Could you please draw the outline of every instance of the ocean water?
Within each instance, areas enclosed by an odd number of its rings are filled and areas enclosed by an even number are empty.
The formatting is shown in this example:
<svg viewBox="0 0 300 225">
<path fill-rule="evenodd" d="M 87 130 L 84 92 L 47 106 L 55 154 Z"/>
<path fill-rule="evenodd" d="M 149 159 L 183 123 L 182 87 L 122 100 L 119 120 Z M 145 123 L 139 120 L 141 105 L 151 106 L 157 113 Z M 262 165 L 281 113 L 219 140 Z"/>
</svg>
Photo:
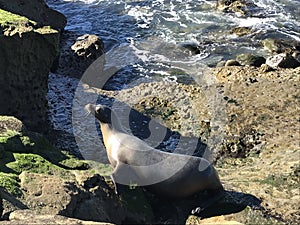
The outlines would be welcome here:
<svg viewBox="0 0 300 225">
<path fill-rule="evenodd" d="M 89 33 L 98 35 L 104 41 L 107 52 L 121 46 L 131 48 L 139 55 L 143 55 L 139 63 L 134 63 L 134 67 L 126 71 L 132 77 L 134 72 L 139 76 L 159 76 L 176 81 L 176 77 L 172 77 L 168 71 L 162 71 L 164 62 L 177 61 L 191 63 L 199 63 L 213 67 L 218 61 L 234 58 L 241 53 L 253 53 L 266 57 L 269 53 L 261 47 L 261 40 L 267 37 L 275 37 L 300 41 L 300 0 L 252 0 L 258 6 L 251 12 L 251 16 L 247 17 L 234 13 L 224 13 L 216 9 L 216 0 L 154 0 L 150 1 L 144 0 L 127 0 L 123 1 L 117 0 L 46 0 L 50 6 L 66 15 L 68 22 L 66 30 L 81 34 Z M 237 27 L 247 27 L 252 29 L 252 33 L 242 37 L 238 37 L 228 31 Z M 198 46 L 199 54 L 195 55 L 180 46 L 186 45 Z M 123 87 L 116 85 L 117 89 Z M 161 66 L 156 65 L 162 62 Z M 125 79 L 126 75 L 121 75 Z M 125 83 L 121 79 L 120 83 Z"/>
<path fill-rule="evenodd" d="M 216 10 L 216 0 L 123 0 L 46 0 L 49 6 L 61 12 L 67 17 L 68 23 L 65 30 L 79 34 L 97 34 L 105 43 L 107 68 L 115 65 L 120 71 L 111 77 L 105 87 L 109 90 L 118 90 L 136 85 L 135 80 L 145 81 L 158 80 L 187 83 L 191 81 L 202 82 L 202 72 L 208 67 L 214 66 L 220 61 L 231 59 L 242 53 L 252 53 L 262 56 L 267 56 L 271 53 L 261 47 L 261 41 L 266 38 L 273 37 L 294 41 L 300 41 L 300 0 L 252 0 L 258 6 L 251 12 L 251 16 L 245 16 L 235 13 L 226 13 Z M 48 94 L 50 113 L 49 117 L 54 129 L 63 130 L 69 133 L 73 133 L 87 139 L 91 138 L 83 134 L 83 127 L 76 130 L 72 124 L 72 108 L 75 104 L 73 100 L 78 83 L 76 79 L 63 77 L 59 74 L 50 74 L 49 79 L 49 94 Z M 242 37 L 230 33 L 230 30 L 237 27 L 251 27 L 252 33 Z M 183 46 L 193 46 L 197 48 L 198 54 L 194 54 Z"/>
</svg>

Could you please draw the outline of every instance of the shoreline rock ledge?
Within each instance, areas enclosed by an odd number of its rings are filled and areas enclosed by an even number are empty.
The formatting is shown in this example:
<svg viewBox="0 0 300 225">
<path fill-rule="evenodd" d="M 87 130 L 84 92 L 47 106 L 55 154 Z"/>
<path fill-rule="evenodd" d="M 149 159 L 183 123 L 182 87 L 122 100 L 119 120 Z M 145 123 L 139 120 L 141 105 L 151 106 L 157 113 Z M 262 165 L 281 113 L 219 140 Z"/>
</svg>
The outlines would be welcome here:
<svg viewBox="0 0 300 225">
<path fill-rule="evenodd" d="M 27 127 L 34 131 L 45 132 L 48 128 L 48 106 L 46 97 L 48 92 L 48 75 L 53 64 L 58 57 L 59 53 L 59 44 L 60 32 L 64 27 L 66 23 L 66 19 L 62 14 L 53 12 L 55 10 L 50 10 L 42 0 L 26 1 L 26 5 L 22 0 L 4 1 L 0 0 L 0 66 L 1 70 L 0 77 L 0 114 L 5 115 L 12 115 L 23 121 Z M 24 15 L 29 17 L 21 16 Z"/>
</svg>

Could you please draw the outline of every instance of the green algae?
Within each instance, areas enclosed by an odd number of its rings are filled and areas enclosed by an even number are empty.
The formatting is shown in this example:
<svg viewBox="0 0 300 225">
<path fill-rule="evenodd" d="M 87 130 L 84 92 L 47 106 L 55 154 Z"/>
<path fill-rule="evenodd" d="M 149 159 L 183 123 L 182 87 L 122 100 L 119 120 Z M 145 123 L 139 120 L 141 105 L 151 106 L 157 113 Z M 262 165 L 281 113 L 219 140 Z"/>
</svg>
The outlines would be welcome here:
<svg viewBox="0 0 300 225">
<path fill-rule="evenodd" d="M 7 130 L 4 132 L 0 133 L 0 185 L 13 195 L 20 196 L 21 192 L 19 189 L 19 180 L 18 176 L 24 171 L 41 174 L 53 175 L 66 178 L 70 175 L 70 170 L 84 170 L 89 169 L 88 163 L 78 159 L 66 152 L 55 149 L 52 145 L 45 137 L 40 134 L 28 131 L 20 132 L 12 130 Z M 0 115 L 0 119 L 5 120 Z"/>
<path fill-rule="evenodd" d="M 110 164 L 106 164 L 100 163 L 93 161 L 86 161 L 86 162 L 89 166 L 91 173 L 97 174 L 95 173 L 99 174 L 105 178 L 106 177 L 110 176 L 113 171 L 113 169 L 111 165 Z"/>
<path fill-rule="evenodd" d="M 58 31 L 54 29 L 53 29 L 49 26 L 38 27 L 38 23 L 27 18 L 23 16 L 6 11 L 2 9 L 0 9 L 0 29 L 4 30 L 3 31 L 6 36 L 11 36 L 17 33 L 22 34 L 20 33 L 33 31 L 40 34 L 47 34 L 58 33 Z"/>
<path fill-rule="evenodd" d="M 33 21 L 28 19 L 28 18 L 6 11 L 2 9 L 0 9 L 0 26 L 3 27 L 12 26 L 10 25 L 19 26 L 24 26 L 33 25 L 33 26 L 37 25 L 37 23 Z"/>
<path fill-rule="evenodd" d="M 0 172 L 0 186 L 5 188 L 7 191 L 16 196 L 21 196 L 22 194 L 19 187 L 20 187 L 19 182 L 20 182 L 19 178 L 17 174 L 7 173 Z"/>
<path fill-rule="evenodd" d="M 61 168 L 55 165 L 54 165 L 47 160 L 40 156 L 35 154 L 31 154 L 27 153 L 28 154 L 18 153 L 13 153 L 15 160 L 14 162 L 10 162 L 6 164 L 6 166 L 14 171 L 14 173 L 19 174 L 23 171 L 26 171 L 34 173 L 44 174 L 55 175 L 59 175 L 63 173 L 64 169 Z"/>
</svg>

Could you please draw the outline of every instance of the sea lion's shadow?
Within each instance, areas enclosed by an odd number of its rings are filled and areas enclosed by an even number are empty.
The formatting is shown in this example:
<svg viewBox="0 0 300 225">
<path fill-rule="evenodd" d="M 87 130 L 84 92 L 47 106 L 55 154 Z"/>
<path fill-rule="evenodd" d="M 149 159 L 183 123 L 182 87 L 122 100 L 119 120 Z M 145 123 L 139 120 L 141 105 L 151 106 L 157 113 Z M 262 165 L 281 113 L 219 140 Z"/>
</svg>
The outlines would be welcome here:
<svg viewBox="0 0 300 225">
<path fill-rule="evenodd" d="M 194 211 L 197 211 L 193 214 L 202 218 L 206 218 L 214 216 L 230 214 L 240 212 L 248 206 L 256 209 L 260 207 L 261 201 L 253 195 L 232 191 L 225 191 L 224 196 L 207 207 L 203 207 L 213 196 L 206 193 L 198 193 L 187 198 L 177 199 L 169 199 L 157 196 L 145 190 L 143 192 L 148 200 L 153 210 L 155 220 L 159 219 L 158 223 L 164 223 L 167 221 L 174 224 L 184 224 L 190 214 Z M 122 104 L 117 107 L 116 111 L 120 110 L 120 116 L 122 116 L 122 107 L 128 108 L 130 112 L 126 114 L 128 120 L 123 123 L 124 118 L 120 120 L 121 123 L 127 125 L 127 130 L 140 139 L 144 140 L 157 149 L 164 151 L 176 152 L 176 153 L 193 155 L 199 157 L 204 157 L 209 159 L 208 146 L 197 137 L 188 137 L 182 136 L 179 132 L 171 130 L 157 121 L 143 114 L 122 102 L 117 104 Z M 151 128 L 155 127 L 155 132 L 163 133 L 164 137 L 159 137 L 162 142 L 153 144 L 149 138 L 153 133 L 153 129 L 148 128 L 151 122 Z M 178 148 L 177 144 L 173 145 L 173 147 L 167 146 L 170 142 L 178 140 L 188 143 L 184 148 Z M 114 105 L 115 99 L 111 98 L 109 105 L 110 106 Z M 204 210 L 197 212 L 199 208 Z M 99 103 L 102 104 L 100 96 Z M 134 195 L 134 190 L 131 194 Z M 106 105 L 107 103 L 107 96 L 106 99 Z"/>
<path fill-rule="evenodd" d="M 199 137 L 193 137 L 183 136 L 177 131 L 170 130 L 169 128 L 162 124 L 157 120 L 149 117 L 130 107 L 131 106 L 125 106 L 130 108 L 129 118 L 124 118 L 130 120 L 125 122 L 121 120 L 123 127 L 127 123 L 127 129 L 135 136 L 143 140 L 153 147 L 159 150 L 170 152 L 175 152 L 175 153 L 192 155 L 200 157 L 204 157 L 204 153 L 207 153 L 208 148 L 206 144 L 201 141 Z M 205 154 L 207 158 L 209 154 Z"/>
<path fill-rule="evenodd" d="M 155 220 L 159 217 L 159 221 L 154 221 L 157 223 L 164 223 L 166 220 L 172 224 L 185 224 L 187 220 L 190 215 L 194 215 L 202 219 L 216 216 L 225 215 L 241 212 L 247 207 L 254 209 L 260 209 L 261 200 L 252 195 L 234 191 L 225 191 L 224 196 L 210 206 L 206 208 L 200 212 L 195 212 L 198 208 L 202 208 L 202 204 L 210 200 L 211 196 L 204 193 L 196 194 L 187 198 L 179 199 L 166 199 L 155 196 L 150 193 L 145 191 L 145 194 L 151 205 L 154 213 Z"/>
</svg>

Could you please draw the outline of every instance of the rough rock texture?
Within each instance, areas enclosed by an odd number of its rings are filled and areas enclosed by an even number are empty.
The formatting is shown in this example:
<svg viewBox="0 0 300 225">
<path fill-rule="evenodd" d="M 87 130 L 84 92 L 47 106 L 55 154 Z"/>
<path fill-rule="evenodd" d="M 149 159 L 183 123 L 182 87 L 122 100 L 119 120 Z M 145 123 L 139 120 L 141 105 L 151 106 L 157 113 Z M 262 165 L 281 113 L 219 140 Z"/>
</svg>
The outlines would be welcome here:
<svg viewBox="0 0 300 225">
<path fill-rule="evenodd" d="M 252 66 L 259 67 L 266 62 L 266 59 L 263 57 L 258 56 L 251 54 L 241 54 L 237 56 L 236 59 L 241 65 L 247 65 Z"/>
<path fill-rule="evenodd" d="M 38 131 L 43 131 L 47 130 L 47 100 L 46 98 L 48 90 L 48 74 L 54 60 L 58 55 L 59 35 L 58 31 L 54 30 L 49 27 L 39 27 L 37 23 L 26 18 L 0 9 L 0 66 L 1 70 L 0 77 L 0 114 L 13 115 L 22 120 L 30 129 Z"/>
<path fill-rule="evenodd" d="M 292 55 L 285 53 L 279 53 L 281 54 L 274 55 L 267 58 L 266 63 L 269 66 L 273 68 L 280 68 L 278 67 L 285 68 L 295 68 L 300 66 L 300 62 L 295 59 Z"/>
<path fill-rule="evenodd" d="M 102 222 L 111 222 L 120 224 L 125 221 L 139 223 L 143 223 L 146 221 L 151 221 L 152 216 L 152 212 L 143 194 L 134 190 L 125 190 L 126 195 L 121 198 L 115 194 L 110 182 L 106 180 L 98 174 L 107 176 L 111 170 L 110 166 L 92 162 L 81 161 L 66 153 L 54 148 L 42 135 L 25 130 L 19 133 L 19 128 L 20 120 L 15 129 L 10 125 L 13 118 L 9 117 L 0 117 L 3 127 L 10 127 L 0 134 L 0 151 L 3 155 L 0 158 L 0 189 L 1 215 L 0 219 L 11 220 L 11 223 L 15 222 L 20 224 L 26 222 L 26 218 L 29 220 L 33 216 L 24 212 L 11 214 L 13 211 L 20 210 L 29 209 L 46 216 L 36 217 L 36 223 L 41 222 L 48 218 L 52 221 L 63 221 L 63 217 L 54 217 L 54 215 L 61 215 L 86 220 L 90 220 Z M 74 220 L 68 220 L 67 222 L 77 222 Z M 131 198 L 132 194 L 136 198 Z"/>
<path fill-rule="evenodd" d="M 262 40 L 262 46 L 270 52 L 275 53 L 288 53 L 292 54 L 293 52 L 300 51 L 300 42 L 293 41 L 289 40 L 278 39 L 270 38 L 265 38 L 267 39 Z"/>
<path fill-rule="evenodd" d="M 237 68 L 229 68 L 216 69 L 214 72 L 218 80 L 223 87 L 223 94 L 226 99 L 226 115 L 227 119 L 226 132 L 226 137 L 224 140 L 223 151 L 219 153 L 221 158 L 218 162 L 219 170 L 224 182 L 227 180 L 234 189 L 237 190 L 250 193 L 262 200 L 262 206 L 273 216 L 281 219 L 285 221 L 299 221 L 300 215 L 299 206 L 299 175 L 300 131 L 299 116 L 300 112 L 299 103 L 300 92 L 299 88 L 300 72 L 299 68 L 289 70 L 285 68 L 275 72 L 261 73 L 258 69 L 250 68 Z"/>
<path fill-rule="evenodd" d="M 250 0 L 218 0 L 216 6 L 217 9 L 228 13 L 236 13 L 240 15 L 241 16 L 252 16 L 256 14 L 259 10 L 258 6 L 252 1 Z"/>
<path fill-rule="evenodd" d="M 240 37 L 243 36 L 250 34 L 254 31 L 251 30 L 251 28 L 245 27 L 238 27 L 234 28 L 230 30 L 230 34 L 235 34 Z"/>
<path fill-rule="evenodd" d="M 19 120 L 13 117 L 9 116 L 1 116 L 0 119 L 0 134 L 4 133 L 8 130 L 14 130 L 18 132 L 23 132 L 21 131 L 25 128 L 24 127 L 23 123 Z"/>
<path fill-rule="evenodd" d="M 241 223 L 254 224 L 271 223 L 275 224 L 288 223 L 297 223 L 300 218 L 299 202 L 300 198 L 299 192 L 300 134 L 299 116 L 300 112 L 299 102 L 300 96 L 300 68 L 290 69 L 279 69 L 275 71 L 263 72 L 258 68 L 237 66 L 216 68 L 209 71 L 203 76 L 203 86 L 184 85 L 164 82 L 144 83 L 116 92 L 111 92 L 94 89 L 89 90 L 104 96 L 116 99 L 122 103 L 116 101 L 113 105 L 124 124 L 131 124 L 126 127 L 138 136 L 145 131 L 135 131 L 135 127 L 141 129 L 152 128 L 152 132 L 142 138 L 157 140 L 165 142 L 162 137 L 156 137 L 155 133 L 163 134 L 157 124 L 161 124 L 172 130 L 173 134 L 177 132 L 184 137 L 198 137 L 210 147 L 213 152 L 213 157 L 222 182 L 228 191 L 233 191 L 233 195 L 236 200 L 250 203 L 250 207 L 247 207 L 239 213 L 225 215 L 224 219 Z M 126 105 L 152 118 L 152 123 L 137 123 L 139 117 L 126 113 Z M 176 149 L 175 143 L 175 151 L 191 153 L 189 148 L 181 145 Z M 200 223 L 202 216 L 193 218 L 192 224 Z M 227 205 L 218 209 L 216 205 L 214 210 L 218 211 L 230 207 Z M 248 194 L 252 195 L 252 200 L 242 197 Z M 167 145 L 162 150 L 169 150 Z M 173 144 L 177 138 L 172 138 Z M 195 143 L 190 144 L 195 147 Z"/>
<path fill-rule="evenodd" d="M 62 35 L 62 39 L 61 44 L 62 49 L 59 66 L 57 72 L 62 75 L 74 77 L 81 78 L 87 68 L 97 59 L 100 66 L 101 64 L 101 68 L 97 68 L 101 71 L 103 69 L 105 61 L 104 55 L 104 44 L 102 40 L 98 36 L 90 34 L 86 34 L 82 36 L 78 37 L 77 35 L 70 32 L 66 32 L 66 33 Z M 102 56 L 102 59 L 98 59 L 101 56 Z"/>
<path fill-rule="evenodd" d="M 81 220 L 70 218 L 65 217 L 57 215 L 53 215 L 49 214 L 44 215 L 31 210 L 17 210 L 13 212 L 12 212 L 9 217 L 9 221 L 0 221 L 0 224 L 10 225 L 11 224 L 51 224 L 82 225 L 111 225 L 111 223 L 107 223 L 88 221 Z"/>
<path fill-rule="evenodd" d="M 39 27 L 48 26 L 52 26 L 50 27 L 56 30 L 61 31 L 62 31 L 66 25 L 67 21 L 64 15 L 56 11 L 49 8 L 46 4 L 44 0 L 8 0 L 10 1 L 4 0 L 0 0 L 0 8 L 1 8 L 7 11 L 26 17 L 31 20 L 36 21 Z"/>
</svg>

